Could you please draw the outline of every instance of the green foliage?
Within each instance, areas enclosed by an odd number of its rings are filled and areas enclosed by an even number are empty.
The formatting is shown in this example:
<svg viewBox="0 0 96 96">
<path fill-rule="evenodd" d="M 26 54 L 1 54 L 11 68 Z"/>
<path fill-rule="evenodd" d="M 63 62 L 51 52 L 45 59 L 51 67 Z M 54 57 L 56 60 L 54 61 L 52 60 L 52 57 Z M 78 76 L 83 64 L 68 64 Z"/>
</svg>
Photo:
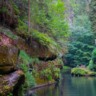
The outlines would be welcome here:
<svg viewBox="0 0 96 96">
<path fill-rule="evenodd" d="M 60 78 L 60 68 L 55 68 L 54 66 L 53 71 L 53 75 L 55 78 L 56 79 Z"/>
<path fill-rule="evenodd" d="M 19 57 L 26 63 L 28 64 L 29 63 L 33 64 L 34 63 L 39 63 L 39 59 L 37 58 L 31 58 L 28 54 L 27 55 L 25 51 L 21 50 L 20 53 Z"/>
<path fill-rule="evenodd" d="M 74 7 L 78 9 L 74 9 L 73 7 L 73 11 L 75 15 L 75 16 L 73 20 L 73 24 L 74 25 L 70 26 L 71 31 L 71 35 L 69 41 L 70 39 L 69 45 L 68 43 L 68 48 L 69 52 L 68 53 L 65 57 L 67 60 L 67 64 L 65 65 L 68 65 L 72 67 L 76 67 L 78 65 L 86 65 L 86 66 L 88 65 L 91 58 L 91 54 L 94 48 L 94 36 L 92 32 L 91 25 L 91 23 L 88 16 L 87 12 L 88 11 L 83 8 L 87 8 L 85 7 L 87 6 L 85 1 L 82 1 L 82 2 L 78 0 L 73 0 L 74 2 L 77 6 Z M 83 10 L 81 10 L 82 8 L 84 9 Z"/>
<path fill-rule="evenodd" d="M 54 2 L 49 5 L 49 17 L 50 15 L 49 24 L 48 22 L 49 27 L 52 31 L 52 33 L 54 37 L 54 38 L 58 39 L 59 37 L 59 39 L 63 37 L 63 38 L 69 35 L 68 32 L 68 26 L 66 22 L 67 22 L 64 18 L 64 11 L 65 9 L 64 2 L 61 1 L 61 0 L 57 0 L 59 1 Z"/>
<path fill-rule="evenodd" d="M 20 13 L 20 11 L 18 7 L 14 1 L 12 0 L 8 0 L 10 1 L 6 3 L 10 3 L 12 8 L 13 8 L 13 10 L 15 14 L 15 15 L 19 15 Z"/>
<path fill-rule="evenodd" d="M 36 83 L 35 82 L 34 75 L 33 77 L 33 72 L 30 72 L 30 70 L 34 70 L 30 67 L 29 68 L 29 64 L 33 65 L 34 63 L 38 63 L 40 61 L 36 58 L 32 58 L 29 56 L 27 56 L 29 55 L 24 52 L 26 51 L 20 51 L 20 56 L 19 56 L 22 61 L 22 62 L 23 63 L 18 66 L 24 71 L 26 80 L 25 86 L 29 88 L 30 87 L 36 86 L 35 85 Z"/>
<path fill-rule="evenodd" d="M 33 38 L 41 44 L 48 47 L 48 48 L 52 50 L 53 46 L 54 48 L 59 46 L 57 44 L 54 40 L 54 39 L 49 37 L 48 34 L 40 32 L 37 30 L 35 30 L 31 29 L 29 33 L 27 31 L 28 29 L 26 24 L 20 20 L 20 22 L 17 29 L 18 34 L 22 36 L 22 33 L 26 38 L 29 37 Z M 23 32 L 23 30 L 24 30 L 24 31 Z"/>
<path fill-rule="evenodd" d="M 18 28 L 17 26 L 16 30 L 19 35 L 24 34 L 28 35 L 26 34 L 28 34 L 27 30 L 28 32 L 28 28 L 27 24 L 23 23 L 25 22 L 20 19 L 18 19 Z"/>
<path fill-rule="evenodd" d="M 86 75 L 88 72 L 85 70 L 81 68 L 73 68 L 71 72 L 71 74 L 80 75 Z"/>
<path fill-rule="evenodd" d="M 51 68 L 48 68 L 41 71 L 41 76 L 42 76 L 48 80 L 52 80 L 52 73 L 50 69 Z"/>
<path fill-rule="evenodd" d="M 42 44 L 48 46 L 46 45 L 51 45 L 56 46 L 56 42 L 53 42 L 55 41 L 46 34 L 38 32 L 37 30 L 33 30 L 33 32 L 31 32 L 33 38 L 34 38 Z"/>
<path fill-rule="evenodd" d="M 83 14 L 87 14 L 88 10 L 89 11 L 88 7 L 90 7 L 88 5 L 90 1 L 82 0 L 72 0 L 70 1 L 71 3 L 71 8 L 73 9 L 75 16 L 82 15 Z"/>
<path fill-rule="evenodd" d="M 46 79 L 46 80 L 50 80 L 49 81 L 53 79 L 57 79 L 60 78 L 60 69 L 54 66 L 50 65 L 51 66 L 47 66 L 49 67 L 45 69 L 40 72 L 40 76 Z"/>
<path fill-rule="evenodd" d="M 91 70 L 96 71 L 96 48 L 95 48 L 92 53 L 92 57 L 89 63 L 88 68 Z"/>
<path fill-rule="evenodd" d="M 96 73 L 85 68 L 74 68 L 71 70 L 71 74 L 75 75 L 84 76 L 88 76 L 86 75 L 91 76 L 92 76 L 96 75 Z"/>
<path fill-rule="evenodd" d="M 32 62 L 32 58 L 30 56 L 29 57 L 27 53 L 26 55 L 26 52 L 22 50 L 21 49 L 19 57 L 27 63 L 31 62 L 30 63 Z"/>
<path fill-rule="evenodd" d="M 90 71 L 91 70 L 93 69 L 93 61 L 91 60 L 90 59 L 89 64 L 87 67 Z"/>
<path fill-rule="evenodd" d="M 41 0 L 43 1 L 37 0 L 30 0 L 31 4 L 30 3 L 31 14 L 31 18 L 30 23 L 31 21 L 31 28 L 29 29 L 33 29 L 29 32 L 28 31 L 28 1 L 26 0 L 20 1 L 20 0 L 18 1 L 14 0 L 9 0 L 7 3 L 7 1 L 5 2 L 6 4 L 9 3 L 13 10 L 12 11 L 13 18 L 14 17 L 15 19 L 15 15 L 17 19 L 18 17 L 18 26 L 16 23 L 16 28 L 15 32 L 18 33 L 16 34 L 23 37 L 25 35 L 27 39 L 31 34 L 32 38 L 36 38 L 40 43 L 42 43 L 51 49 L 50 47 L 58 48 L 62 45 L 64 45 L 63 41 L 67 41 L 67 39 L 66 39 L 69 35 L 68 29 L 68 25 L 64 15 L 65 9 L 64 2 L 61 0 L 54 0 L 56 1 L 48 0 Z M 5 12 L 9 9 L 8 8 L 7 9 L 5 5 L 3 9 L 3 6 L 0 10 Z M 56 41 L 60 46 L 58 47 L 53 45 L 58 45 L 54 42 Z M 63 49 L 62 46 L 61 48 Z M 11 12 L 7 12 L 9 13 Z M 8 14 L 10 15 L 12 15 L 10 14 Z"/>
<path fill-rule="evenodd" d="M 30 88 L 35 86 L 35 80 L 31 72 L 29 72 L 29 68 L 27 64 L 25 63 L 24 63 L 20 65 L 20 68 L 24 71 L 25 75 L 26 81 L 25 83 L 26 87 Z"/>
<path fill-rule="evenodd" d="M 92 57 L 93 63 L 96 63 L 94 60 L 96 59 L 96 48 L 95 48 L 92 53 Z"/>
<path fill-rule="evenodd" d="M 69 36 L 68 29 L 68 25 L 66 19 L 65 21 L 64 13 L 65 9 L 64 4 L 65 3 L 60 0 L 53 1 L 49 0 L 42 0 L 42 2 L 39 0 L 32 0 L 34 1 L 29 1 L 31 2 L 30 6 L 31 12 L 30 10 L 31 14 L 31 25 L 30 32 L 28 32 L 28 28 L 27 28 L 26 24 L 22 24 L 26 22 L 25 20 L 21 20 L 23 21 L 22 23 L 20 18 L 19 22 L 17 30 L 18 34 L 25 34 L 26 36 L 26 37 L 31 35 L 33 37 L 31 38 L 36 38 L 39 42 L 49 47 L 49 48 L 52 47 L 52 48 L 54 47 L 58 48 L 59 47 L 53 45 L 57 45 L 55 42 L 56 39 L 56 43 L 57 41 L 59 46 L 62 43 L 63 46 L 63 41 L 65 40 L 67 41 L 66 37 L 67 38 Z M 26 13 L 28 11 L 27 9 Z"/>
<path fill-rule="evenodd" d="M 58 39 L 62 39 L 60 38 L 64 39 L 64 37 L 68 37 L 68 25 L 65 20 L 64 17 L 64 12 L 65 8 L 64 6 L 64 2 L 63 2 L 60 0 L 56 0 L 55 2 L 50 0 L 43 0 L 42 2 L 38 0 L 36 1 L 37 0 L 32 0 L 30 6 L 31 4 L 30 10 L 31 8 L 31 25 L 32 23 L 31 27 L 31 31 L 29 33 L 28 31 L 28 27 L 26 23 L 25 23 L 26 21 L 20 17 L 18 20 L 18 26 L 16 30 L 17 30 L 18 34 L 22 34 L 21 35 L 23 34 L 27 36 L 30 36 L 30 33 L 32 37 L 38 39 L 39 42 L 45 44 L 43 45 L 47 45 L 50 41 L 52 44 L 51 43 L 51 47 L 53 43 L 53 46 L 55 43 L 56 46 L 56 43 L 54 41 L 54 39 L 58 40 Z M 46 33 L 49 35 L 44 34 Z M 27 9 L 26 13 L 28 11 Z M 53 36 L 53 39 L 51 39 Z M 42 32 L 44 33 L 41 33 Z M 50 38 L 49 37 L 50 35 Z"/>
<path fill-rule="evenodd" d="M 90 7 L 90 18 L 92 25 L 93 26 L 91 26 L 95 36 L 96 36 L 96 11 L 95 13 L 96 9 L 96 1 L 95 0 L 91 0 Z"/>
<path fill-rule="evenodd" d="M 79 42 L 81 41 L 75 41 L 71 42 L 71 44 L 69 46 L 69 53 L 64 57 L 66 58 L 68 62 L 66 63 L 70 66 L 75 67 L 78 65 L 88 65 L 89 62 L 91 58 L 92 49 L 93 51 L 94 48 L 95 47 L 90 44 L 89 45 L 89 40 L 88 42 L 84 42 L 82 39 L 84 38 L 80 39 L 83 41 Z M 84 40 L 88 39 L 86 35 L 86 39 L 85 37 Z"/>
<path fill-rule="evenodd" d="M 71 68 L 68 66 L 63 66 L 63 68 L 61 72 L 63 73 L 67 73 L 71 71 Z"/>
</svg>

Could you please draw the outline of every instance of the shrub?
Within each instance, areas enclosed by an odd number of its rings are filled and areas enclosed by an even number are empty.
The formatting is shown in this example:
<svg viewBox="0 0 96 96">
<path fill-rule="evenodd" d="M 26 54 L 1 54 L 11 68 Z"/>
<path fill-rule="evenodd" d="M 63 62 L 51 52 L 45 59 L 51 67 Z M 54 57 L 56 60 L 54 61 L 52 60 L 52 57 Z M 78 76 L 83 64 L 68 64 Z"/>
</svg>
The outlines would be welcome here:
<svg viewBox="0 0 96 96">
<path fill-rule="evenodd" d="M 43 76 L 45 79 L 49 81 L 52 80 L 52 73 L 50 69 L 51 68 L 48 68 L 41 71 L 41 78 Z"/>
<path fill-rule="evenodd" d="M 71 74 L 74 75 L 75 75 L 79 76 L 77 75 L 82 76 L 88 76 L 86 75 L 91 76 L 92 76 L 96 75 L 96 73 L 85 68 L 74 68 L 71 70 Z"/>
<path fill-rule="evenodd" d="M 49 67 L 45 69 L 40 72 L 40 76 L 44 78 L 49 81 L 53 79 L 55 80 L 59 78 L 60 78 L 60 69 L 56 67 L 51 65 L 52 66 L 47 66 Z"/>
<path fill-rule="evenodd" d="M 90 71 L 91 70 L 93 69 L 93 61 L 91 60 L 90 59 L 89 64 L 87 67 Z"/>
<path fill-rule="evenodd" d="M 90 61 L 88 67 L 90 70 L 96 71 L 96 48 L 95 48 L 92 53 L 92 56 Z"/>
</svg>

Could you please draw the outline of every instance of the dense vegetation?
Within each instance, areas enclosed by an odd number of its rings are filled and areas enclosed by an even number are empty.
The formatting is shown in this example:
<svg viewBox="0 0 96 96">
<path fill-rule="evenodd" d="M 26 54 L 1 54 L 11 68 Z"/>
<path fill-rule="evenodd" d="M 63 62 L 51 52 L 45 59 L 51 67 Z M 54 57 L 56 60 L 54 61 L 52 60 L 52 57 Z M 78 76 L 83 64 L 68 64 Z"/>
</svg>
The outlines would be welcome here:
<svg viewBox="0 0 96 96">
<path fill-rule="evenodd" d="M 71 13 L 71 23 L 70 27 L 71 31 L 71 35 L 69 39 L 68 49 L 68 53 L 63 57 L 67 58 L 65 60 L 65 64 L 70 67 L 76 67 L 71 70 L 71 73 L 75 75 L 95 75 L 95 74 L 93 71 L 92 74 L 89 74 L 92 72 L 89 70 L 96 71 L 96 65 L 95 61 L 96 55 L 95 56 L 96 52 L 95 45 L 96 44 L 95 39 L 95 32 L 96 34 L 95 25 L 96 25 L 95 22 L 95 4 L 96 2 L 93 0 L 90 1 L 84 0 L 81 2 L 78 0 L 72 0 L 71 4 L 70 5 L 71 7 L 69 8 L 72 8 Z"/>
<path fill-rule="evenodd" d="M 19 49 L 18 56 L 18 63 L 16 66 L 15 70 L 22 70 L 24 74 L 25 78 L 25 82 L 23 86 L 24 91 L 28 89 L 33 87 L 51 82 L 52 83 L 56 81 L 59 81 L 60 77 L 60 71 L 63 75 L 63 73 L 68 72 L 74 75 L 87 76 L 85 75 L 91 76 L 96 75 L 95 70 L 96 72 L 96 58 L 95 37 L 96 30 L 95 13 L 96 9 L 95 7 L 96 3 L 95 0 L 94 0 L 90 2 L 90 0 L 1 0 L 0 3 L 0 42 L 1 46 L 6 46 L 8 47 L 12 45 L 13 46 Z M 22 96 L 21 93 L 20 96 Z M 72 68 L 75 67 L 77 68 Z"/>
<path fill-rule="evenodd" d="M 60 75 L 60 69 L 62 68 L 63 64 L 61 57 L 67 51 L 67 47 L 66 43 L 68 40 L 69 34 L 69 30 L 68 23 L 65 14 L 66 7 L 65 9 L 65 3 L 61 0 L 41 0 L 43 1 L 39 0 L 9 0 L 5 1 L 1 0 L 0 3 L 0 33 L 2 33 L 10 38 L 15 42 L 11 43 L 20 50 L 19 55 L 19 60 L 17 65 L 17 69 L 19 69 L 23 71 L 25 76 L 25 84 L 23 85 L 23 89 L 31 88 L 40 84 L 45 84 L 49 82 L 49 81 L 52 82 L 59 81 Z M 36 46 L 37 49 L 38 47 L 37 51 L 38 52 L 34 51 Z M 5 44 L 4 46 L 9 44 L 3 43 Z M 34 53 L 32 54 L 30 56 L 30 53 Z M 5 39 L 8 37 L 4 38 Z M 42 53 L 43 50 L 43 55 Z"/>
<path fill-rule="evenodd" d="M 96 12 L 95 14 L 96 8 L 95 9 L 96 5 L 96 1 L 95 0 L 91 0 L 90 5 L 90 16 L 89 14 L 90 18 L 91 23 L 92 21 L 92 27 L 91 25 L 94 35 L 96 35 L 96 19 L 95 21 L 96 17 Z"/>
<path fill-rule="evenodd" d="M 71 30 L 71 36 L 70 36 L 68 48 L 69 48 L 69 52 L 65 57 L 67 60 L 67 65 L 72 66 L 70 67 L 74 67 L 78 66 L 83 65 L 87 66 L 88 65 L 91 58 L 91 54 L 95 46 L 95 42 L 93 33 L 91 27 L 91 23 L 89 19 L 88 12 L 88 7 L 87 9 L 85 8 L 89 6 L 86 5 L 88 4 L 84 1 L 83 0 L 81 4 L 79 1 L 75 1 L 78 2 L 75 5 L 77 6 L 74 8 L 75 7 L 71 7 L 73 8 L 74 15 L 75 15 L 73 19 L 73 23 L 70 28 Z M 75 9 L 76 8 L 77 8 L 77 10 Z M 72 3 L 74 4 L 74 2 Z M 81 10 L 81 14 L 80 12 Z"/>
</svg>

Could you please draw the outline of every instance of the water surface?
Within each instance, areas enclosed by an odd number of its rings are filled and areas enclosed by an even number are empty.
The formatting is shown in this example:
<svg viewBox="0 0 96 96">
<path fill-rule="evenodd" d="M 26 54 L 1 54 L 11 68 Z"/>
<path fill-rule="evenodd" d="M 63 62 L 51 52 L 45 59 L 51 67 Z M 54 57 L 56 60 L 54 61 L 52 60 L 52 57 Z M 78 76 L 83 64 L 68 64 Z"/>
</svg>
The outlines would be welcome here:
<svg viewBox="0 0 96 96">
<path fill-rule="evenodd" d="M 72 77 L 69 75 L 64 75 L 66 76 L 62 76 L 62 78 L 59 84 L 60 85 L 54 85 L 42 88 L 39 89 L 32 92 L 27 95 L 28 96 L 96 96 L 96 77 Z"/>
</svg>

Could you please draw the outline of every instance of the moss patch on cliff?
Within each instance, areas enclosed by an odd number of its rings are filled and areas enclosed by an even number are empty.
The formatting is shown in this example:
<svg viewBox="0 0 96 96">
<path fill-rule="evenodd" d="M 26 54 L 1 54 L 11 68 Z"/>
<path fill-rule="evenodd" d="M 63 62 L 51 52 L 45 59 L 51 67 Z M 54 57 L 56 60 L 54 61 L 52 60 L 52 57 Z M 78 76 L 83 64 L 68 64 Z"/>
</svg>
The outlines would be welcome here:
<svg viewBox="0 0 96 96">
<path fill-rule="evenodd" d="M 31 43 L 31 41 L 32 39 L 35 39 L 37 42 L 40 43 L 41 45 L 46 46 L 50 51 L 53 51 L 54 50 L 56 51 L 59 48 L 58 44 L 55 41 L 52 37 L 50 37 L 46 33 L 43 33 L 38 31 L 39 30 L 31 29 L 31 31 L 29 33 L 27 32 L 27 28 L 24 27 L 25 25 L 24 26 L 21 26 L 17 28 L 17 33 L 20 36 L 28 40 L 29 40 L 29 43 Z M 21 28 L 19 29 L 19 28 Z M 24 30 L 25 29 L 25 30 Z M 20 30 L 20 31 L 19 31 Z"/>
<path fill-rule="evenodd" d="M 18 36 L 14 34 L 11 30 L 5 27 L 1 26 L 0 27 L 0 33 L 2 33 L 9 37 L 9 38 L 16 39 L 18 38 Z"/>
</svg>

